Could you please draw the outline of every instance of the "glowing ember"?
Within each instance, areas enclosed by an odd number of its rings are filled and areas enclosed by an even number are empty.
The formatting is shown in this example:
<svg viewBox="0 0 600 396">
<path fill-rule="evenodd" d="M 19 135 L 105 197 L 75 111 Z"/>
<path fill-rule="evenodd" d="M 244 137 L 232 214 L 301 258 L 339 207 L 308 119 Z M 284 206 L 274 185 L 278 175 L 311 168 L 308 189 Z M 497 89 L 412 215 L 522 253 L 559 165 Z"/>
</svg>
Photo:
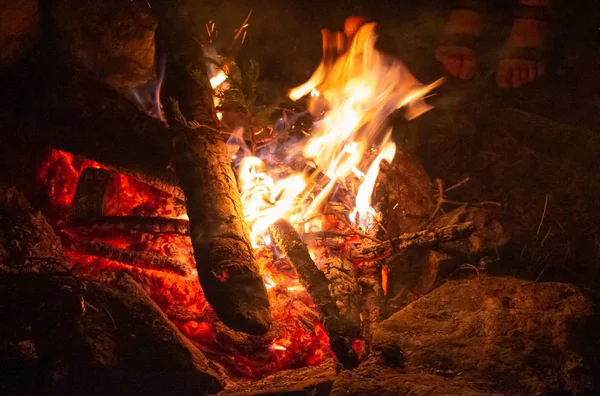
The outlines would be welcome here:
<svg viewBox="0 0 600 396">
<path fill-rule="evenodd" d="M 222 71 L 220 71 L 217 75 L 211 78 L 210 79 L 210 83 L 212 88 L 214 89 L 220 86 L 227 78 L 226 74 Z"/>
</svg>

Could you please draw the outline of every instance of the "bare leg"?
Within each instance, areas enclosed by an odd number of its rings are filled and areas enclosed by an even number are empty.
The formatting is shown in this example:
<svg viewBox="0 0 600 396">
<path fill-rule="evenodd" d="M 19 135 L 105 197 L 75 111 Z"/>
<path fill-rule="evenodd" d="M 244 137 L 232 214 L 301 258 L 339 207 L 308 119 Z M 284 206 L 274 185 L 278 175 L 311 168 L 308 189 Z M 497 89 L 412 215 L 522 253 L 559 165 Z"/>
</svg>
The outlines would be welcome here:
<svg viewBox="0 0 600 396">
<path fill-rule="evenodd" d="M 535 80 L 545 74 L 545 50 L 547 45 L 548 31 L 548 21 L 551 9 L 551 0 L 520 0 L 521 7 L 515 18 L 504 54 L 499 62 L 497 77 L 497 85 L 502 88 L 518 88 Z"/>
<path fill-rule="evenodd" d="M 465 80 L 472 78 L 476 71 L 476 54 L 473 45 L 475 40 L 481 32 L 482 18 L 479 12 L 473 9 L 467 8 L 457 8 L 452 11 L 446 23 L 444 30 L 445 42 L 436 49 L 435 56 L 438 61 L 443 65 L 445 69 L 451 76 Z"/>
</svg>

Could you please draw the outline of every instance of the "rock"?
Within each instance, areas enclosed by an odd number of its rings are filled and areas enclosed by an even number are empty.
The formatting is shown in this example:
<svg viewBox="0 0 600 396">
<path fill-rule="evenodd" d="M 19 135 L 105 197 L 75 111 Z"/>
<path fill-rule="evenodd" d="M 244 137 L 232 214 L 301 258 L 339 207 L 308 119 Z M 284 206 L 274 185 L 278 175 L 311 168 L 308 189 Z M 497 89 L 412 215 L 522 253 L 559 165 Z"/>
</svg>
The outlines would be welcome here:
<svg viewBox="0 0 600 396">
<path fill-rule="evenodd" d="M 310 366 L 296 369 L 284 370 L 261 379 L 243 379 L 238 381 L 229 388 L 218 394 L 218 396 L 273 396 L 277 395 L 302 396 L 325 396 L 329 395 L 333 381 L 337 374 L 334 362 L 330 360 L 317 366 Z"/>
<path fill-rule="evenodd" d="M 381 323 L 374 333 L 373 348 L 381 353 L 382 360 L 373 359 L 364 363 L 354 372 L 342 373 L 334 383 L 332 395 L 387 394 L 435 395 L 440 394 L 553 394 L 557 393 L 580 394 L 591 391 L 595 362 L 588 356 L 595 357 L 592 303 L 573 285 L 558 283 L 535 283 L 507 277 L 483 277 L 457 281 L 451 281 L 419 299 Z"/>
<path fill-rule="evenodd" d="M 155 45 L 154 36 L 157 25 L 148 5 L 143 1 L 97 0 L 88 1 L 63 0 L 57 1 L 54 11 L 56 28 L 61 32 L 62 44 L 78 63 L 118 91 L 125 93 L 131 88 L 138 87 L 152 78 L 154 67 Z"/>
<path fill-rule="evenodd" d="M 359 366 L 358 370 L 342 372 L 334 382 L 330 396 L 360 396 L 367 395 L 388 396 L 409 395 L 413 396 L 428 395 L 451 395 L 472 396 L 489 395 L 493 393 L 475 389 L 471 387 L 465 379 L 454 379 L 434 374 L 425 373 L 409 374 L 395 368 L 382 366 L 378 359 L 371 358 Z"/>
<path fill-rule="evenodd" d="M 510 237 L 494 214 L 484 209 L 470 206 L 462 206 L 437 218 L 430 228 L 435 228 L 467 222 L 472 222 L 477 230 L 467 238 L 440 243 L 432 249 L 421 247 L 409 249 L 402 255 L 388 263 L 389 273 L 389 301 L 387 309 L 388 313 L 393 313 L 404 307 L 429 291 L 448 277 L 461 265 L 467 263 L 478 264 L 479 259 L 484 255 L 496 256 L 496 249 L 508 242 Z"/>
<path fill-rule="evenodd" d="M 5 1 L 0 8 L 0 68 L 11 65 L 27 52 L 38 41 L 40 30 L 40 22 L 38 0 L 13 0 L 9 1 Z"/>
<path fill-rule="evenodd" d="M 91 394 L 131 394 L 162 395 L 166 394 L 199 395 L 216 392 L 221 389 L 220 382 L 204 356 L 189 340 L 182 335 L 159 308 L 131 278 L 122 274 L 80 281 L 68 276 L 54 276 L 50 274 L 22 274 L 18 276 L 0 276 L 0 310 L 3 320 L 0 326 L 0 365 L 4 368 L 0 373 L 0 394 L 55 394 L 68 395 Z"/>
<path fill-rule="evenodd" d="M 162 395 L 167 394 L 196 395 L 219 391 L 221 387 L 219 379 L 200 350 L 182 334 L 136 282 L 125 274 L 112 274 L 92 279 L 77 279 L 67 271 L 65 256 L 60 241 L 41 213 L 32 209 L 25 197 L 15 188 L 0 188 L 0 318 L 0 394 L 131 394 Z"/>
</svg>

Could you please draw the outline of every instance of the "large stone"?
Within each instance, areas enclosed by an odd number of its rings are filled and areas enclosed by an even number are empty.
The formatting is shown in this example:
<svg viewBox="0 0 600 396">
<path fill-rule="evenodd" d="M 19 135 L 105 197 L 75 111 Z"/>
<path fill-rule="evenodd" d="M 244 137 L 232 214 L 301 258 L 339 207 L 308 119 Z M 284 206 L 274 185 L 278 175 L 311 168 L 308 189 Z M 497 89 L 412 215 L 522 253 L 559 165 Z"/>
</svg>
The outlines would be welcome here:
<svg viewBox="0 0 600 396">
<path fill-rule="evenodd" d="M 419 395 L 463 394 L 553 394 L 557 393 L 580 394 L 593 391 L 594 353 L 597 347 L 594 333 L 592 304 L 577 287 L 568 284 L 528 282 L 513 278 L 491 277 L 474 278 L 469 280 L 451 281 L 419 299 L 380 324 L 373 336 L 374 349 L 380 352 L 382 358 L 368 360 L 354 372 L 343 373 L 335 381 L 332 395 L 358 395 L 367 394 L 390 395 L 404 394 Z"/>
<path fill-rule="evenodd" d="M 218 376 L 200 350 L 184 336 L 134 280 L 123 274 L 109 274 L 91 279 L 78 279 L 68 272 L 63 249 L 58 238 L 41 213 L 33 209 L 23 194 L 15 188 L 0 188 L 0 319 L 0 394 L 131 394 L 162 395 L 166 394 L 197 395 L 218 391 L 221 387 Z"/>
</svg>

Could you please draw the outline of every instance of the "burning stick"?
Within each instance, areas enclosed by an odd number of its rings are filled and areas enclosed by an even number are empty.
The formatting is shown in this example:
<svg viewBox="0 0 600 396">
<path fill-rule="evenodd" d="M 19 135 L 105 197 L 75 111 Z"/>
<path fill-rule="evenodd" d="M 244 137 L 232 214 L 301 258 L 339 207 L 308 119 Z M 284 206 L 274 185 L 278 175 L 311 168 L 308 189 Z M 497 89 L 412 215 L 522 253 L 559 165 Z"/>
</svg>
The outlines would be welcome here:
<svg viewBox="0 0 600 396">
<path fill-rule="evenodd" d="M 323 272 L 319 270 L 310 256 L 307 248 L 301 240 L 299 235 L 287 220 L 280 219 L 269 227 L 269 231 L 276 245 L 287 255 L 294 266 L 304 287 L 308 290 L 319 313 L 325 329 L 330 339 L 330 347 L 342 365 L 346 368 L 355 368 L 358 363 L 356 354 L 352 347 L 354 332 L 354 325 L 348 322 L 342 317 L 338 308 L 329 291 L 329 283 Z"/>
<path fill-rule="evenodd" d="M 176 133 L 174 144 L 174 163 L 175 171 L 186 197 L 187 211 L 190 221 L 190 234 L 201 285 L 207 299 L 221 320 L 232 329 L 253 334 L 265 333 L 272 322 L 267 294 L 254 258 L 247 225 L 244 219 L 240 198 L 226 145 L 221 139 L 218 132 L 219 128 L 213 104 L 212 89 L 207 76 L 202 48 L 199 44 L 200 29 L 192 15 L 197 15 L 189 8 L 198 5 L 188 1 L 158 0 L 153 3 L 153 9 L 159 21 L 159 35 L 169 49 L 167 68 L 169 75 L 165 88 L 168 93 L 179 100 L 181 112 L 191 121 L 184 126 L 196 128 Z"/>
<path fill-rule="evenodd" d="M 75 228 L 83 228 L 83 233 L 96 232 L 104 234 L 117 233 L 125 231 L 135 231 L 144 233 L 159 234 L 159 233 L 185 235 L 189 235 L 189 221 L 185 219 L 143 216 L 101 216 L 75 219 L 72 225 Z"/>
<path fill-rule="evenodd" d="M 140 268 L 167 272 L 182 276 L 187 276 L 191 275 L 191 270 L 186 263 L 145 251 L 134 251 L 116 247 L 107 243 L 100 242 L 73 240 L 68 245 L 70 250 L 92 256 L 104 258 Z"/>
<path fill-rule="evenodd" d="M 364 304 L 361 316 L 361 337 L 365 342 L 365 349 L 362 354 L 361 359 L 369 354 L 373 331 L 382 318 L 382 304 L 384 296 L 381 279 L 381 265 L 376 265 L 375 267 L 364 271 L 358 280 L 361 290 Z"/>
<path fill-rule="evenodd" d="M 329 290 L 336 303 L 341 315 L 352 327 L 353 335 L 358 336 L 360 324 L 360 288 L 356 280 L 354 265 L 346 259 L 340 257 L 339 252 L 327 248 L 327 252 L 318 260 L 319 266 L 329 282 Z"/>
<path fill-rule="evenodd" d="M 430 246 L 436 243 L 454 240 L 470 234 L 474 232 L 475 228 L 472 222 L 465 222 L 459 224 L 446 226 L 430 230 L 425 230 L 417 232 L 404 234 L 392 239 L 379 244 L 360 248 L 352 249 L 349 253 L 348 259 L 355 262 L 380 260 L 388 257 L 393 254 L 395 250 L 402 249 L 406 249 L 412 246 Z"/>
</svg>

